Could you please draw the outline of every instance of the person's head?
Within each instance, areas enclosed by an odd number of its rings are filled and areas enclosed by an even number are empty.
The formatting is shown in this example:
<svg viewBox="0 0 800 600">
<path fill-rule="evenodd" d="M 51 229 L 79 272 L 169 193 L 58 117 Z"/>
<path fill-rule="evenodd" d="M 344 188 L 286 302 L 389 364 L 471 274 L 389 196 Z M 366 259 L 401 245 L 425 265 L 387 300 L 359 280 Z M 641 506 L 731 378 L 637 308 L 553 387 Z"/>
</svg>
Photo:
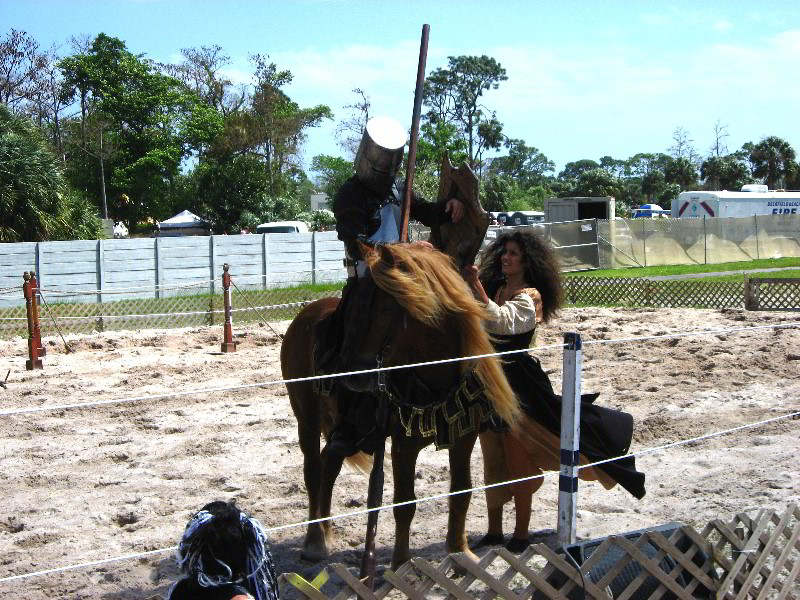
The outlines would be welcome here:
<svg viewBox="0 0 800 600">
<path fill-rule="evenodd" d="M 215 587 L 234 583 L 245 587 L 258 600 L 273 600 L 278 596 L 274 571 L 265 531 L 260 523 L 237 508 L 233 502 L 216 501 L 205 505 L 188 523 L 178 548 L 178 565 L 181 571 L 195 580 L 201 587 Z"/>
<path fill-rule="evenodd" d="M 500 235 L 483 253 L 479 270 L 479 277 L 490 290 L 496 289 L 498 283 L 510 277 L 514 277 L 521 271 L 523 280 L 527 286 L 535 287 L 541 294 L 543 306 L 543 321 L 547 321 L 555 315 L 563 300 L 563 291 L 558 260 L 550 246 L 532 230 L 519 228 Z"/>
<path fill-rule="evenodd" d="M 369 120 L 365 127 L 360 145 L 354 162 L 357 178 L 364 186 L 376 193 L 384 194 L 388 192 L 402 162 L 407 135 L 405 130 L 399 122 L 389 117 L 376 117 Z"/>
</svg>

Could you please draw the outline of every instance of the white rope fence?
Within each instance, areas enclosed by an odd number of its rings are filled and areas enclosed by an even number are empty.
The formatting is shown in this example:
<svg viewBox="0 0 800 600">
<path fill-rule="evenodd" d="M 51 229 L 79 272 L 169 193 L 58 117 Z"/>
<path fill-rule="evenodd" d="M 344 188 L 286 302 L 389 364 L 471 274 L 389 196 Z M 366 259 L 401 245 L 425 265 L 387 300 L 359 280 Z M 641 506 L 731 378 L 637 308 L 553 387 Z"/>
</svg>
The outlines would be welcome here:
<svg viewBox="0 0 800 600">
<path fill-rule="evenodd" d="M 452 496 L 481 491 L 492 488 L 539 479 L 549 479 L 559 476 L 558 472 L 553 471 L 544 474 L 520 478 L 492 484 L 487 484 L 453 492 L 447 492 L 401 502 L 382 505 L 378 507 L 361 509 L 317 519 L 300 521 L 264 529 L 269 533 L 306 526 L 332 520 L 349 518 L 373 512 L 387 510 L 412 504 L 420 504 L 448 498 Z M 680 446 L 703 441 L 741 431 L 764 426 L 778 421 L 800 417 L 799 411 L 768 419 L 675 442 L 642 450 L 622 456 L 583 465 L 577 469 L 589 468 L 630 457 L 640 456 Z M 164 548 L 129 554 L 50 569 L 0 578 L 0 583 L 9 582 L 56 573 L 145 557 L 175 551 L 178 546 L 172 546 Z"/>
<path fill-rule="evenodd" d="M 0 417 L 60 410 L 115 404 L 121 404 L 149 400 L 180 397 L 199 394 L 256 388 L 326 379 L 393 371 L 403 369 L 438 365 L 491 357 L 500 357 L 513 354 L 539 352 L 557 348 L 563 348 L 565 344 L 551 344 L 532 348 L 497 352 L 399 365 L 328 374 L 218 387 L 210 387 L 158 394 L 109 399 L 90 402 L 0 410 Z M 678 338 L 775 329 L 791 328 L 800 326 L 800 322 L 728 328 L 645 336 L 640 336 L 603 340 L 585 341 L 583 345 L 599 345 L 641 341 L 665 340 Z"/>
<path fill-rule="evenodd" d="M 565 344 L 553 344 L 532 349 L 525 349 L 446 359 L 327 375 L 264 382 L 232 386 L 202 388 L 170 393 L 123 398 L 115 398 L 91 402 L 6 410 L 0 411 L 0 416 L 8 416 L 58 410 L 124 403 L 143 400 L 178 397 L 196 394 L 285 384 L 324 378 L 349 376 L 463 361 L 492 356 L 501 356 L 523 352 L 540 351 L 556 348 L 563 348 Z M 330 520 L 349 518 L 375 511 L 385 510 L 416 503 L 432 502 L 454 495 L 474 492 L 525 481 L 558 477 L 558 471 L 470 488 L 456 492 L 442 493 L 418 499 L 347 512 L 320 519 L 308 520 L 267 528 L 268 533 L 299 527 Z M 640 456 L 763 426 L 783 420 L 800 417 L 800 410 L 791 413 L 654 447 L 644 449 L 622 456 L 578 466 L 577 470 L 593 467 L 630 457 Z M 800 322 L 695 331 L 646 336 L 637 336 L 607 340 L 585 341 L 584 345 L 597 345 L 629 342 L 673 339 L 694 336 L 726 334 L 795 327 L 799 326 Z M 1 583 L 138 558 L 174 551 L 176 546 L 130 554 L 51 569 L 0 578 Z"/>
<path fill-rule="evenodd" d="M 38 290 L 52 296 L 83 296 L 112 295 L 127 294 L 142 291 L 166 291 L 207 287 L 213 284 L 220 285 L 217 279 L 203 280 L 185 284 L 169 284 L 123 287 L 115 287 L 111 289 L 88 289 L 68 290 L 42 287 Z M 292 275 L 301 275 L 319 273 L 337 273 L 340 269 L 313 269 L 293 271 Z M 0 288 L 0 296 L 21 293 L 22 285 Z M 264 275 L 249 275 L 245 276 L 237 276 L 237 281 L 256 281 L 263 284 Z M 270 282 L 290 285 L 295 284 L 308 284 L 306 280 L 290 281 Z M 340 280 L 332 280 L 319 283 L 340 283 Z"/>
</svg>

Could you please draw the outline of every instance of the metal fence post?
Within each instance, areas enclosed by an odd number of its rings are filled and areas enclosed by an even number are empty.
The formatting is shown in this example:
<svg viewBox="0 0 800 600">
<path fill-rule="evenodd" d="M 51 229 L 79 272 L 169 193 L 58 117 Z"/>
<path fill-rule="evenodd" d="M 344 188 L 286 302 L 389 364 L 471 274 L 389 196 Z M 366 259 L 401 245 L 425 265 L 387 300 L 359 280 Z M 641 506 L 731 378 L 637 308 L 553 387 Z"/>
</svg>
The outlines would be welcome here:
<svg viewBox="0 0 800 600">
<path fill-rule="evenodd" d="M 557 539 L 560 546 L 576 543 L 576 534 L 577 502 L 580 429 L 581 367 L 581 339 L 579 333 L 569 332 L 564 334 L 562 397 L 559 489 Z"/>
<path fill-rule="evenodd" d="M 32 272 L 39 274 L 39 281 L 41 284 L 43 272 L 42 265 L 42 250 L 41 246 L 42 242 L 36 242 L 35 249 L 35 270 Z"/>
<path fill-rule="evenodd" d="M 644 266 L 647 267 L 647 254 L 646 237 L 647 239 L 645 228 L 645 218 L 639 219 L 642 223 L 641 229 L 642 228 L 643 252 L 643 258 Z"/>
<path fill-rule="evenodd" d="M 758 222 L 757 215 L 753 214 L 754 221 L 755 235 L 756 243 L 756 247 L 757 259 L 760 259 L 759 239 Z"/>
<path fill-rule="evenodd" d="M 267 290 L 268 289 L 269 273 L 269 252 L 268 239 L 267 234 L 261 234 L 262 238 L 262 276 L 263 284 L 262 289 Z"/>
<path fill-rule="evenodd" d="M 704 264 L 708 264 L 707 257 L 707 222 L 706 215 L 703 215 L 703 223 L 704 245 Z"/>
<path fill-rule="evenodd" d="M 311 283 L 316 285 L 317 281 L 317 255 L 316 232 L 312 232 L 311 245 L 312 271 Z"/>
<path fill-rule="evenodd" d="M 98 292 L 96 296 L 96 301 L 99 307 L 100 316 L 98 317 L 97 322 L 98 331 L 103 332 L 104 330 L 104 324 L 102 314 L 103 310 L 102 306 L 103 300 L 103 293 L 105 286 L 104 244 L 104 240 L 98 240 L 97 245 L 97 278 Z"/>
<path fill-rule="evenodd" d="M 162 241 L 160 237 L 155 237 L 154 253 L 156 272 L 156 281 L 155 298 L 159 299 L 163 296 L 161 290 L 163 275 L 163 262 L 161 254 L 161 249 Z"/>
<path fill-rule="evenodd" d="M 209 236 L 209 255 L 210 277 L 210 292 L 209 299 L 208 322 L 210 326 L 214 326 L 214 305 L 215 283 L 216 271 L 215 273 L 216 253 L 215 237 L 213 234 Z"/>
</svg>

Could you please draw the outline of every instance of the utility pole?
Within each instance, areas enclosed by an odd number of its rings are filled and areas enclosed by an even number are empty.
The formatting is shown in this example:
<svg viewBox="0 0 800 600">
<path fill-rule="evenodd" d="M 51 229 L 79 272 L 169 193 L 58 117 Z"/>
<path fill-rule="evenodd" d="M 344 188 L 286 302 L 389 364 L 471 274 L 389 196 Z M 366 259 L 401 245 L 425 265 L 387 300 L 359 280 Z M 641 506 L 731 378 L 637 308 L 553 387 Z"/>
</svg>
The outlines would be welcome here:
<svg viewBox="0 0 800 600">
<path fill-rule="evenodd" d="M 99 155 L 101 175 L 101 187 L 102 199 L 103 219 L 108 219 L 108 215 L 104 171 L 103 146 L 103 130 L 101 125 L 100 132 L 100 150 Z"/>
</svg>

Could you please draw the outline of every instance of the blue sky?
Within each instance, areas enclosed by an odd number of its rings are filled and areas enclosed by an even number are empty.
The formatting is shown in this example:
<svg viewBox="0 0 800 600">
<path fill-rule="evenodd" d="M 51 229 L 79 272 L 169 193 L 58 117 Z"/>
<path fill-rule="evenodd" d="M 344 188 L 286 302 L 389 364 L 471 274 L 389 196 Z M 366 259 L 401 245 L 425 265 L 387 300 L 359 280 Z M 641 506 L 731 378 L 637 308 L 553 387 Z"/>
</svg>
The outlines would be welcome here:
<svg viewBox="0 0 800 600">
<path fill-rule="evenodd" d="M 260 52 L 295 75 L 287 93 L 302 106 L 328 104 L 338 120 L 348 115 L 342 106 L 354 102 L 353 87 L 362 87 L 371 98 L 374 114 L 388 114 L 410 125 L 421 25 L 431 24 L 427 72 L 446 65 L 448 55 L 491 55 L 506 68 L 509 79 L 485 95 L 485 103 L 505 126 L 504 133 L 538 148 L 561 168 L 566 162 L 609 155 L 624 159 L 638 152 L 666 152 L 677 126 L 688 131 L 699 154 L 707 155 L 717 120 L 728 127 L 727 147 L 732 151 L 771 134 L 785 138 L 800 153 L 800 2 L 621 2 L 609 1 L 577 2 L 495 1 L 360 2 L 343 0 L 252 1 L 176 0 L 0 0 L 1 34 L 12 28 L 25 30 L 44 46 L 65 43 L 71 35 L 105 33 L 123 39 L 130 50 L 158 61 L 178 61 L 181 48 L 218 44 L 231 56 L 230 77 L 248 83 L 252 72 L 247 55 Z M 342 154 L 334 138 L 335 121 L 310 132 L 304 153 L 306 164 L 315 154 Z"/>
</svg>

